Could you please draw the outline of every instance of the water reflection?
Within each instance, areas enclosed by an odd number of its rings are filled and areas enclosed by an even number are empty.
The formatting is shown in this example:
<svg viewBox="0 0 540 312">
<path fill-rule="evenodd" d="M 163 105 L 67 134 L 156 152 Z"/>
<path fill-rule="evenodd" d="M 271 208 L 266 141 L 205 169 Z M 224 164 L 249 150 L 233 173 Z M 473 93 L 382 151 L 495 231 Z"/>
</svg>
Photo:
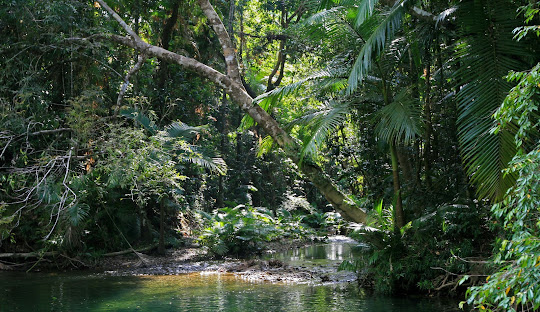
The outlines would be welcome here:
<svg viewBox="0 0 540 312">
<path fill-rule="evenodd" d="M 353 254 L 352 247 L 355 243 L 351 240 L 344 242 L 340 241 L 336 242 L 330 242 L 326 244 L 314 244 L 306 247 L 293 249 L 283 252 L 264 256 L 265 259 L 277 259 L 290 264 L 298 266 L 312 264 L 321 265 L 338 264 L 345 260 L 353 259 Z"/>
</svg>

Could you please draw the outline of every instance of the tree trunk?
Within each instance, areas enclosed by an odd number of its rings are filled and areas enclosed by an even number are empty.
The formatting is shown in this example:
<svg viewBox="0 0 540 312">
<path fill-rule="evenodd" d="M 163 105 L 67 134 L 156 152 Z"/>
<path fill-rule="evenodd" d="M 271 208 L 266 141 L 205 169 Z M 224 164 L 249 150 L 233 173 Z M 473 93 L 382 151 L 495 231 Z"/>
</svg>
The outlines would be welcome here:
<svg viewBox="0 0 540 312">
<path fill-rule="evenodd" d="M 395 197 L 394 218 L 395 218 L 394 222 L 397 229 L 401 229 L 405 224 L 405 221 L 403 209 L 402 205 L 401 190 L 399 176 L 399 167 L 397 153 L 395 145 L 391 143 L 390 147 L 393 177 L 393 185 Z"/>
<path fill-rule="evenodd" d="M 222 156 L 226 154 L 226 138 L 228 130 L 227 122 L 227 105 L 226 100 L 227 94 L 223 91 L 222 97 L 222 101 L 221 105 L 219 109 L 219 114 L 217 126 L 220 133 L 220 145 L 219 149 Z M 223 175 L 218 175 L 218 194 L 217 198 L 216 207 L 220 208 L 224 208 L 224 182 Z"/>
<path fill-rule="evenodd" d="M 163 255 L 165 254 L 165 248 L 164 239 L 165 233 L 164 235 L 165 223 L 165 214 L 164 199 L 160 199 L 160 212 L 159 239 L 158 250 L 158 254 Z"/>
<path fill-rule="evenodd" d="M 156 57 L 166 61 L 176 63 L 185 68 L 193 71 L 215 83 L 225 91 L 235 103 L 257 123 L 263 128 L 265 132 L 273 138 L 274 142 L 282 148 L 288 157 L 292 159 L 341 215 L 348 220 L 365 224 L 367 217 L 366 212 L 357 206 L 343 194 L 326 174 L 316 164 L 308 164 L 300 159 L 300 144 L 280 127 L 277 121 L 258 105 L 254 101 L 244 88 L 239 73 L 236 55 L 228 34 L 221 21 L 208 0 L 198 0 L 199 4 L 213 27 L 220 42 L 227 67 L 227 76 L 220 72 L 196 60 L 147 43 L 137 36 L 129 26 L 102 0 L 97 0 L 119 23 L 130 36 L 131 38 L 117 35 L 102 35 L 102 37 L 135 49 L 150 56 Z"/>
<path fill-rule="evenodd" d="M 168 50 L 173 31 L 178 19 L 178 14 L 179 10 L 180 0 L 174 2 L 171 15 L 167 20 L 164 27 L 161 37 L 161 47 Z M 166 81 L 168 77 L 168 62 L 160 62 L 160 66 L 157 74 L 158 78 L 157 86 L 160 91 L 164 90 L 166 85 Z"/>
<path fill-rule="evenodd" d="M 426 65 L 425 74 L 426 81 L 425 100 L 424 111 L 426 127 L 425 132 L 424 162 L 425 172 L 425 179 L 428 190 L 431 189 L 431 139 L 432 131 L 431 108 L 431 93 L 430 95 L 431 87 L 431 63 L 429 58 Z"/>
</svg>

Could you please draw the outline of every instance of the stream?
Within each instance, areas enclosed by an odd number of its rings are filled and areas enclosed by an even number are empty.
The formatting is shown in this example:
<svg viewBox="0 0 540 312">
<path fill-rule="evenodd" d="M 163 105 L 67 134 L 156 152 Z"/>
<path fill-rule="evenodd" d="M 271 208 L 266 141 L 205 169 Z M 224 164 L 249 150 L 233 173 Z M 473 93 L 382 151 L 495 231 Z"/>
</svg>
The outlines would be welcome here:
<svg viewBox="0 0 540 312">
<path fill-rule="evenodd" d="M 366 311 L 405 312 L 458 311 L 456 302 L 421 298 L 372 296 L 358 288 L 353 275 L 345 272 L 336 272 L 337 265 L 352 256 L 349 240 L 337 238 L 326 244 L 319 244 L 264 256 L 265 261 L 278 260 L 291 266 L 304 268 L 308 270 L 320 270 L 331 277 L 323 281 L 319 279 L 302 283 L 270 282 L 237 273 L 226 273 L 215 269 L 215 265 L 208 267 L 214 269 L 171 275 L 143 275 L 115 274 L 115 272 L 97 273 L 82 272 L 46 273 L 0 272 L 0 311 L 202 311 Z"/>
</svg>

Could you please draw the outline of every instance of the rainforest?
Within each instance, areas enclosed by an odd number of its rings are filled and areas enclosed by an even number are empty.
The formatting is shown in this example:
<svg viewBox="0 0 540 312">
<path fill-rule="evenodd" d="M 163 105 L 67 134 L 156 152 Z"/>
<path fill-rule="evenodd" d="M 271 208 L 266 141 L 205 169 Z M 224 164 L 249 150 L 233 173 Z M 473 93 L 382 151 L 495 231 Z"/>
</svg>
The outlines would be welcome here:
<svg viewBox="0 0 540 312">
<path fill-rule="evenodd" d="M 0 311 L 172 311 L 460 311 L 540 311 L 540 1 L 528 0 L 63 0 L 1 0 L 0 5 L 0 269 Z"/>
</svg>

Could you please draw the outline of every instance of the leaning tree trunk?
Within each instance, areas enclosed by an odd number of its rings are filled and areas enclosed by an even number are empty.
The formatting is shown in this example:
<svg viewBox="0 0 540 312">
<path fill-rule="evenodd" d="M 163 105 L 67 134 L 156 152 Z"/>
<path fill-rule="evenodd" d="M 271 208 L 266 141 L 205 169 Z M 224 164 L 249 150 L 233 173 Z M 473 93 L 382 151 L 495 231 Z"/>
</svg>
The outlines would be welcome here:
<svg viewBox="0 0 540 312">
<path fill-rule="evenodd" d="M 286 132 L 280 126 L 267 112 L 254 102 L 252 98 L 243 87 L 235 51 L 229 36 L 221 20 L 208 0 L 197 0 L 200 6 L 214 30 L 219 40 L 227 67 L 226 75 L 194 59 L 186 57 L 157 46 L 152 45 L 144 41 L 102 0 L 97 0 L 103 8 L 107 10 L 117 21 L 129 35 L 129 37 L 109 34 L 100 36 L 137 50 L 141 53 L 166 61 L 178 64 L 186 69 L 193 71 L 215 83 L 223 89 L 240 108 L 262 127 L 285 152 L 288 157 L 292 159 L 332 205 L 345 219 L 365 224 L 367 216 L 365 211 L 358 207 L 343 193 L 337 187 L 318 165 L 300 161 L 300 144 Z"/>
</svg>

